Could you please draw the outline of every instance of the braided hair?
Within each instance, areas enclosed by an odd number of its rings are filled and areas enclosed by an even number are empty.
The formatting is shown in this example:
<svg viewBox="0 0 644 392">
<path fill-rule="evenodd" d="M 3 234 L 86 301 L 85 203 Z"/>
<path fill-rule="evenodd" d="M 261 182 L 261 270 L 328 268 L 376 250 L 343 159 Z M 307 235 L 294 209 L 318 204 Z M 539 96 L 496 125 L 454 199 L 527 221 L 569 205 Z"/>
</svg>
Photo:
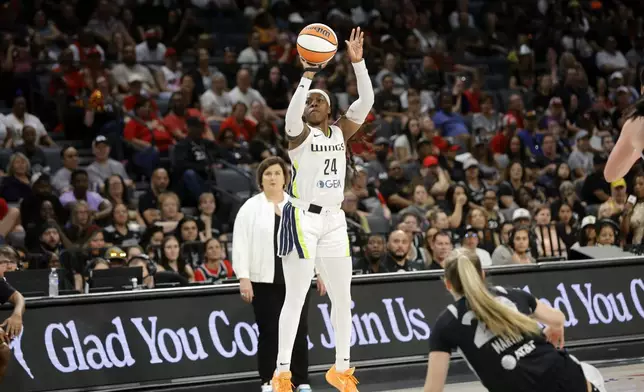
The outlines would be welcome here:
<svg viewBox="0 0 644 392">
<path fill-rule="evenodd" d="M 355 142 L 366 143 L 364 144 L 370 145 L 378 125 L 371 123 L 364 123 L 354 135 L 348 140 L 347 139 L 346 147 L 347 171 L 345 181 L 345 188 L 350 187 L 357 172 L 353 157 L 355 157 L 349 142 L 354 139 Z"/>
</svg>

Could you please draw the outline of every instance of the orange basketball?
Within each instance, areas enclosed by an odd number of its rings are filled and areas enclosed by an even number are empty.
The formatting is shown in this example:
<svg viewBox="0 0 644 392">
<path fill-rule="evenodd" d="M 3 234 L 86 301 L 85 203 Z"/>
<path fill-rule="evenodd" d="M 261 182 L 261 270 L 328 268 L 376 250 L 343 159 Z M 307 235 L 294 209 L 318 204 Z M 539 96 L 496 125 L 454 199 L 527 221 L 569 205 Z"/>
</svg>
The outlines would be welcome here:
<svg viewBox="0 0 644 392">
<path fill-rule="evenodd" d="M 312 64 L 321 64 L 326 62 L 332 58 L 337 51 L 338 45 L 338 40 L 334 31 L 329 27 L 320 23 L 316 23 L 306 26 L 299 34 L 297 40 L 297 49 L 299 54 L 303 59 Z"/>
</svg>

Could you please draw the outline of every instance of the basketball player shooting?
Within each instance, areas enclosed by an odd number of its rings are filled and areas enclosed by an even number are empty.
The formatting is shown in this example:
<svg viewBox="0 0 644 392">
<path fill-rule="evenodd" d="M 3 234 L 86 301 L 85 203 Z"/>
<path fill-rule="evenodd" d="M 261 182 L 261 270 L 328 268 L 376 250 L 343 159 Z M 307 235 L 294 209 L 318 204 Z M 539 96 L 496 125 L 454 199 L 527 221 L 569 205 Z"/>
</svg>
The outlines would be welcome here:
<svg viewBox="0 0 644 392">
<path fill-rule="evenodd" d="M 326 381 L 342 392 L 357 392 L 357 381 L 353 375 L 355 369 L 350 367 L 350 341 L 352 329 L 351 314 L 351 289 L 352 266 L 345 216 L 340 206 L 344 198 L 345 175 L 347 168 L 345 152 L 347 141 L 358 131 L 374 104 L 374 93 L 363 57 L 363 33 L 357 28 L 352 30 L 346 50 L 355 72 L 359 97 L 350 107 L 345 115 L 334 125 L 330 125 L 331 102 L 328 94 L 320 89 L 308 90 L 316 73 L 306 61 L 302 60 L 305 70 L 286 112 L 286 132 L 289 142 L 289 154 L 292 164 L 292 176 L 288 191 L 291 197 L 283 208 L 279 237 L 278 252 L 283 258 L 283 268 L 286 287 L 286 295 L 279 322 L 279 347 L 276 370 L 272 385 L 275 392 L 292 392 L 290 367 L 291 355 L 303 305 L 316 268 L 325 283 L 332 305 L 331 317 L 335 336 L 336 358 L 335 365 L 326 373 Z"/>
</svg>

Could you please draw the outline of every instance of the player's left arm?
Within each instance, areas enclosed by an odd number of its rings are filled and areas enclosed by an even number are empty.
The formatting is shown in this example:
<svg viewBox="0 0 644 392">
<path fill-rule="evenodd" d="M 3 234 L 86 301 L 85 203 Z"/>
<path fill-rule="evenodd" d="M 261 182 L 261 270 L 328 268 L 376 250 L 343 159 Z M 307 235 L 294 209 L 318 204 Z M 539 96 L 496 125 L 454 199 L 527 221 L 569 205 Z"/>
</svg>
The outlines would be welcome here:
<svg viewBox="0 0 644 392">
<path fill-rule="evenodd" d="M 363 57 L 363 50 L 364 34 L 359 27 L 352 30 L 349 41 L 345 41 L 347 45 L 347 53 L 352 63 L 356 77 L 357 87 L 359 97 L 355 102 L 351 104 L 346 113 L 338 122 L 338 126 L 342 130 L 345 142 L 349 140 L 359 129 L 365 120 L 372 108 L 374 103 L 374 92 L 370 78 Z"/>
<path fill-rule="evenodd" d="M 428 368 L 425 385 L 423 391 L 426 392 L 443 392 L 448 372 L 451 353 L 439 351 L 434 351 L 429 354 L 428 364 Z"/>
<path fill-rule="evenodd" d="M 24 313 L 25 309 L 25 299 L 17 290 L 9 297 L 8 301 L 14 305 L 14 310 L 10 317 L 5 320 L 0 326 L 1 328 L 5 330 L 10 339 L 17 337 L 20 333 L 22 329 L 22 317 Z"/>
</svg>

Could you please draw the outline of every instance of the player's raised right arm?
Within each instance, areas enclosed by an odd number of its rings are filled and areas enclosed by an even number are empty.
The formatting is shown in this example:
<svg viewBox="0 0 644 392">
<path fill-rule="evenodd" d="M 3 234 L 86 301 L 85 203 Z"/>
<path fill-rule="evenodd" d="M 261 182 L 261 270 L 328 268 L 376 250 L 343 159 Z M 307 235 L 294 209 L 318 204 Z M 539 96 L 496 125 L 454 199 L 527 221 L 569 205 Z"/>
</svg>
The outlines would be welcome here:
<svg viewBox="0 0 644 392">
<path fill-rule="evenodd" d="M 286 112 L 285 119 L 285 129 L 291 148 L 293 148 L 301 144 L 306 138 L 310 131 L 309 127 L 303 122 L 302 118 L 304 114 L 308 92 L 313 79 L 315 72 L 305 71 L 293 95 Z M 301 60 L 305 68 L 310 66 Z"/>
</svg>

